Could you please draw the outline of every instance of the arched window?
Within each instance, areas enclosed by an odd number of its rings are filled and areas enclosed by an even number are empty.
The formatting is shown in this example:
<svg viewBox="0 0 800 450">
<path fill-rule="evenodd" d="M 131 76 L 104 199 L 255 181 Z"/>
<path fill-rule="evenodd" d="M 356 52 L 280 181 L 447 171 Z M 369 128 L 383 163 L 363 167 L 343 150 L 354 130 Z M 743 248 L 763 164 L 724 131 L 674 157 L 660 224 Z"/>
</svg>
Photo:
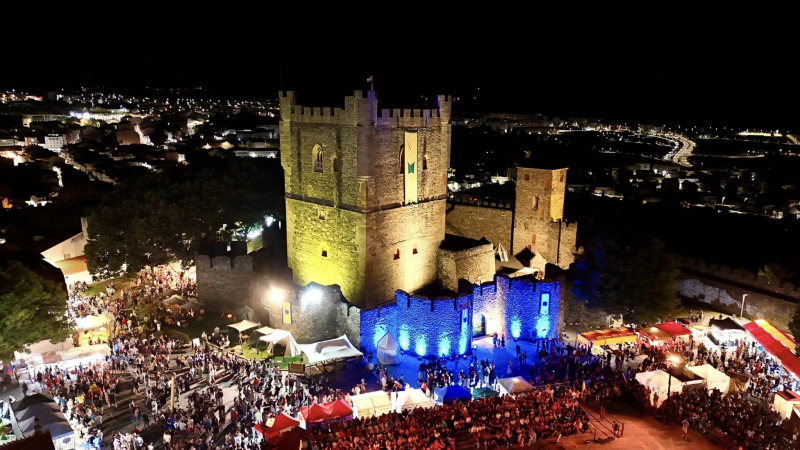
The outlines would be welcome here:
<svg viewBox="0 0 800 450">
<path fill-rule="evenodd" d="M 423 170 L 427 170 L 427 157 L 425 156 L 423 156 L 422 167 Z"/>
<path fill-rule="evenodd" d="M 400 165 L 400 169 L 399 173 L 404 175 L 405 171 L 405 158 L 404 145 L 401 145 L 400 151 L 399 154 Z"/>
<path fill-rule="evenodd" d="M 313 162 L 313 168 L 314 172 L 322 173 L 324 165 L 324 152 L 322 147 L 317 143 L 313 148 L 312 152 Z"/>
<path fill-rule="evenodd" d="M 338 157 L 335 156 L 333 159 L 333 171 L 335 172 L 339 172 L 340 170 L 340 165 Z"/>
</svg>

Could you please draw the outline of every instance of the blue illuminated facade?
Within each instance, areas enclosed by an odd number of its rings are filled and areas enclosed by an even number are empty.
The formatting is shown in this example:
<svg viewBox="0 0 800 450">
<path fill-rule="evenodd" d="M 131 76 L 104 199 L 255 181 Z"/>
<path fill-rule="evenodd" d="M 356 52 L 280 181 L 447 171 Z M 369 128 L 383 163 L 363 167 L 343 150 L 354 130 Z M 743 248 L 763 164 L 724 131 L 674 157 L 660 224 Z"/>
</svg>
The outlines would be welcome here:
<svg viewBox="0 0 800 450">
<path fill-rule="evenodd" d="M 362 311 L 360 319 L 361 343 L 367 350 L 376 354 L 377 343 L 388 331 L 396 338 L 404 352 L 421 356 L 443 356 L 462 355 L 470 352 L 474 328 L 489 334 L 505 335 L 507 339 L 515 338 L 526 340 L 557 337 L 558 333 L 561 287 L 558 281 L 540 281 L 496 275 L 494 282 L 474 287 L 472 292 L 455 297 L 430 299 L 425 297 L 411 295 L 397 290 L 395 302 L 383 307 Z"/>
</svg>

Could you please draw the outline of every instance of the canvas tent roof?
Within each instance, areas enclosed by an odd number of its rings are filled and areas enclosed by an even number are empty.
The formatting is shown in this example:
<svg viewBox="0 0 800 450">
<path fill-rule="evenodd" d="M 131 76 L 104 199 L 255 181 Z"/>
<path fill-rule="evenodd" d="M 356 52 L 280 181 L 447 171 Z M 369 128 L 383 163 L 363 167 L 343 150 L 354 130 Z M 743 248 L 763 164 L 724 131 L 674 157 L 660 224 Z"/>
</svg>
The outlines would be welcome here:
<svg viewBox="0 0 800 450">
<path fill-rule="evenodd" d="M 653 325 L 657 328 L 672 337 L 676 337 L 688 335 L 691 335 L 691 331 L 682 325 L 676 322 L 664 322 L 664 323 Z"/>
<path fill-rule="evenodd" d="M 522 377 L 512 377 L 508 378 L 499 379 L 498 382 L 505 393 L 512 394 L 518 394 L 533 391 L 534 389 L 532 385 Z"/>
<path fill-rule="evenodd" d="M 195 302 L 190 301 L 180 306 L 180 309 L 193 310 L 199 310 L 205 308 L 203 304 Z"/>
<path fill-rule="evenodd" d="M 435 405 L 435 402 L 431 401 L 421 389 L 409 389 L 398 392 L 396 403 L 396 408 L 398 412 L 402 412 L 404 410 L 419 408 L 429 408 Z"/>
<path fill-rule="evenodd" d="M 243 321 L 236 323 L 228 325 L 230 328 L 234 328 L 236 330 L 240 333 L 260 326 L 260 324 L 258 323 L 247 320 L 243 320 Z"/>
<path fill-rule="evenodd" d="M 709 390 L 718 389 L 722 394 L 726 394 L 728 392 L 730 385 L 730 377 L 716 369 L 712 366 L 708 364 L 703 364 L 705 365 L 688 367 L 687 369 L 705 379 L 707 389 Z"/>
<path fill-rule="evenodd" d="M 759 319 L 744 325 L 745 330 L 761 345 L 770 353 L 774 356 L 779 359 L 784 368 L 796 376 L 800 377 L 800 359 L 793 352 L 796 347 L 796 343 L 781 331 L 762 319 Z"/>
<path fill-rule="evenodd" d="M 267 326 L 265 326 L 253 331 L 256 333 L 263 334 L 261 335 L 266 335 L 271 333 L 276 330 Z"/>
<path fill-rule="evenodd" d="M 388 331 L 378 342 L 377 347 L 377 353 L 378 359 L 381 364 L 397 364 L 398 354 L 400 348 L 398 342 Z"/>
<path fill-rule="evenodd" d="M 369 417 L 379 415 L 390 412 L 392 409 L 392 403 L 386 392 L 380 391 L 375 391 L 373 392 L 352 396 L 351 395 L 350 399 L 354 406 L 354 415 L 361 417 Z"/>
<path fill-rule="evenodd" d="M 453 385 L 434 390 L 435 396 L 439 402 L 450 403 L 461 400 L 471 399 L 472 395 L 470 391 L 459 385 Z"/>
<path fill-rule="evenodd" d="M 596 346 L 610 345 L 622 343 L 635 342 L 637 338 L 636 334 L 628 328 L 621 327 L 616 328 L 588 331 L 578 334 L 578 341 L 587 345 L 592 344 Z"/>
<path fill-rule="evenodd" d="M 290 332 L 285 330 L 273 330 L 272 333 L 261 336 L 258 340 L 267 342 L 273 345 L 277 343 L 284 345 L 285 349 L 284 356 L 289 357 L 297 356 L 301 353 L 300 348 Z"/>
<path fill-rule="evenodd" d="M 636 328 L 636 332 L 643 335 L 649 339 L 655 341 L 665 341 L 673 339 L 670 335 L 654 326 L 652 327 Z"/>
<path fill-rule="evenodd" d="M 297 345 L 301 352 L 306 355 L 309 364 L 313 365 L 325 362 L 362 356 L 363 354 L 352 345 L 346 335 L 339 336 L 339 338 L 320 342 L 313 344 Z"/>
<path fill-rule="evenodd" d="M 319 404 L 320 403 L 314 404 L 309 407 L 301 407 L 301 414 L 306 422 L 317 422 L 344 417 L 352 415 L 353 411 L 348 402 L 344 398 L 336 401 Z"/>
<path fill-rule="evenodd" d="M 800 395 L 792 391 L 780 391 L 775 394 L 773 402 L 775 409 L 780 415 L 783 420 L 790 417 L 794 406 L 800 404 Z"/>
<path fill-rule="evenodd" d="M 111 322 L 111 318 L 110 314 L 102 314 L 96 315 L 82 317 L 75 320 L 75 330 L 85 330 L 90 329 L 97 328 Z"/>
<path fill-rule="evenodd" d="M 34 405 L 42 403 L 55 403 L 52 397 L 51 397 L 38 393 L 37 394 L 26 396 L 24 398 L 12 405 L 12 409 L 15 411 L 20 411 Z"/>
<path fill-rule="evenodd" d="M 743 327 L 738 323 L 729 317 L 721 320 L 719 319 L 712 319 L 708 322 L 710 326 L 715 326 L 722 330 L 737 330 L 744 331 L 744 327 Z"/>
<path fill-rule="evenodd" d="M 272 425 L 266 429 L 257 425 L 256 429 L 261 432 L 266 438 L 273 438 L 294 428 L 300 425 L 300 422 L 284 414 L 280 414 L 275 419 Z"/>
<path fill-rule="evenodd" d="M 16 416 L 17 421 L 20 422 L 36 416 L 38 414 L 40 414 L 44 411 L 60 411 L 59 407 L 56 403 L 52 402 L 47 402 L 29 406 L 22 410 L 18 410 Z"/>
</svg>

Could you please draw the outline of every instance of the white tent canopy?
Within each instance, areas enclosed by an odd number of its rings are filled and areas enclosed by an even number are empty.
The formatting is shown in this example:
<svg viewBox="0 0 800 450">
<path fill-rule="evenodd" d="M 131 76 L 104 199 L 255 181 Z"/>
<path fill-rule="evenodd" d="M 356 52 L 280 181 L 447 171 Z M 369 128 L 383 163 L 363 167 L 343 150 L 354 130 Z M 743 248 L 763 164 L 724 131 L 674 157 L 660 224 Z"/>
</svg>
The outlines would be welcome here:
<svg viewBox="0 0 800 450">
<path fill-rule="evenodd" d="M 716 369 L 712 366 L 708 364 L 703 364 L 705 365 L 688 367 L 687 369 L 705 379 L 706 383 L 706 388 L 710 391 L 717 388 L 722 394 L 727 394 L 730 384 L 730 377 Z"/>
<path fill-rule="evenodd" d="M 398 413 L 400 413 L 404 410 L 419 408 L 428 408 L 433 407 L 436 403 L 428 398 L 421 389 L 409 389 L 398 392 L 395 402 L 395 407 Z"/>
<path fill-rule="evenodd" d="M 243 321 L 236 323 L 228 325 L 229 327 L 234 329 L 240 333 L 244 332 L 246 331 L 260 326 L 260 324 L 258 323 L 247 320 L 243 320 Z"/>
<path fill-rule="evenodd" d="M 284 357 L 293 357 L 299 355 L 301 353 L 297 343 L 290 332 L 285 330 L 275 330 L 271 333 L 260 337 L 259 340 L 269 343 L 270 349 L 272 349 L 277 342 L 285 346 Z"/>
<path fill-rule="evenodd" d="M 358 395 L 350 396 L 350 399 L 353 406 L 353 417 L 370 417 L 392 412 L 392 403 L 387 393 L 381 390 Z"/>
<path fill-rule="evenodd" d="M 111 314 L 101 314 L 99 315 L 95 315 L 82 317 L 75 320 L 75 330 L 85 330 L 97 328 L 111 322 Z"/>
<path fill-rule="evenodd" d="M 313 365 L 326 362 L 362 356 L 363 354 L 352 345 L 345 334 L 336 339 L 324 341 L 312 344 L 298 345 L 301 352 L 307 356 L 308 364 Z"/>
<path fill-rule="evenodd" d="M 377 353 L 378 361 L 382 364 L 388 365 L 397 364 L 398 360 L 399 345 L 395 338 L 388 332 L 379 340 L 377 347 Z"/>
<path fill-rule="evenodd" d="M 643 372 L 636 374 L 636 380 L 638 382 L 651 390 L 651 401 L 655 401 L 655 395 L 658 394 L 658 403 L 654 406 L 659 407 L 662 402 L 666 400 L 668 390 L 674 394 L 682 392 L 684 384 L 681 380 L 673 376 L 662 370 L 653 370 L 655 371 Z"/>
<path fill-rule="evenodd" d="M 267 335 L 276 330 L 267 326 L 265 326 L 253 331 L 256 333 L 262 334 L 263 335 Z"/>
<path fill-rule="evenodd" d="M 500 394 L 519 394 L 532 391 L 535 389 L 528 381 L 521 377 L 511 377 L 507 378 L 499 379 L 498 382 L 500 386 Z"/>
<path fill-rule="evenodd" d="M 790 418 L 794 407 L 800 405 L 800 395 L 792 391 L 779 391 L 774 395 L 773 403 L 775 411 L 779 414 L 782 419 Z"/>
</svg>

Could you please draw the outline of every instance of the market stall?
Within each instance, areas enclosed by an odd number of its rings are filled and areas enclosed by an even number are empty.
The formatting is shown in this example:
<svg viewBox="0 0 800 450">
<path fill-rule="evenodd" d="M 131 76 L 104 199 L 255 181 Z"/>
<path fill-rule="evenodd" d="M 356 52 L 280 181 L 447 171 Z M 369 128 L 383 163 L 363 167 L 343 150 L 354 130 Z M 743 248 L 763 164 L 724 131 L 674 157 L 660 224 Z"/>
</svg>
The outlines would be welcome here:
<svg viewBox="0 0 800 450">
<path fill-rule="evenodd" d="M 672 337 L 668 334 L 654 326 L 648 327 L 636 328 L 635 331 L 641 340 L 647 345 L 659 347 L 664 344 L 672 342 Z"/>
<path fill-rule="evenodd" d="M 243 334 L 247 331 L 260 327 L 260 323 L 253 322 L 248 320 L 243 320 L 243 321 L 236 323 L 228 325 L 228 327 L 232 328 L 237 331 L 239 337 L 240 343 L 243 337 Z"/>
<path fill-rule="evenodd" d="M 711 329 L 708 335 L 711 340 L 717 345 L 725 344 L 728 347 L 734 347 L 745 338 L 746 334 L 745 328 L 737 322 L 730 318 L 724 319 L 712 319 L 708 322 Z"/>
<path fill-rule="evenodd" d="M 452 385 L 443 388 L 437 389 L 433 392 L 435 393 L 434 397 L 438 402 L 446 404 L 453 403 L 457 401 L 467 401 L 471 400 L 472 396 L 471 392 L 465 388 L 459 385 Z"/>
<path fill-rule="evenodd" d="M 300 348 L 291 333 L 285 330 L 274 330 L 270 333 L 259 337 L 259 341 L 268 343 L 268 350 L 274 354 L 275 345 L 281 345 L 285 348 L 283 356 L 286 357 L 293 357 L 301 354 Z"/>
<path fill-rule="evenodd" d="M 346 335 L 339 336 L 339 338 L 306 345 L 296 345 L 305 356 L 309 365 L 323 364 L 362 356 L 363 354 L 352 345 Z"/>
<path fill-rule="evenodd" d="M 688 342 L 690 337 L 692 333 L 689 329 L 679 323 L 675 322 L 663 322 L 665 323 L 655 324 L 654 327 L 670 336 L 671 339 L 675 342 L 681 341 Z"/>
<path fill-rule="evenodd" d="M 312 423 L 335 419 L 343 417 L 352 416 L 353 411 L 348 402 L 344 398 L 336 401 L 325 403 L 316 403 L 308 407 L 302 407 L 300 411 L 302 418 L 305 423 Z"/>
<path fill-rule="evenodd" d="M 394 407 L 398 413 L 402 413 L 403 410 L 407 410 L 419 408 L 428 408 L 433 407 L 436 403 L 430 400 L 421 389 L 405 389 L 407 390 L 400 391 L 397 396 Z"/>
<path fill-rule="evenodd" d="M 773 405 L 776 412 L 780 415 L 781 419 L 787 419 L 791 416 L 793 408 L 800 405 L 800 395 L 792 391 L 785 390 L 776 392 L 773 401 Z"/>
<path fill-rule="evenodd" d="M 588 331 L 578 334 L 577 342 L 578 342 L 588 346 L 600 346 L 634 342 L 638 339 L 636 333 L 630 329 L 625 327 Z"/>
<path fill-rule="evenodd" d="M 387 393 L 382 391 L 375 391 L 358 395 L 350 396 L 354 417 L 369 417 L 381 415 L 392 411 L 392 403 Z"/>
<path fill-rule="evenodd" d="M 667 400 L 667 393 L 669 392 L 673 394 L 682 392 L 684 389 L 698 387 L 702 387 L 702 379 L 692 380 L 686 377 L 671 374 L 661 370 L 655 370 L 653 371 L 637 373 L 635 377 L 638 382 L 651 390 L 651 401 L 654 402 L 657 394 L 658 398 L 658 403 L 654 406 L 659 407 L 663 401 Z"/>
<path fill-rule="evenodd" d="M 779 361 L 785 370 L 794 376 L 796 381 L 800 377 L 800 360 L 795 353 L 797 345 L 792 339 L 781 330 L 773 326 L 764 319 L 758 319 L 743 326 L 748 336 L 755 340 L 761 347 Z"/>
<path fill-rule="evenodd" d="M 710 391 L 714 389 L 718 390 L 723 394 L 727 394 L 730 386 L 730 377 L 716 369 L 712 366 L 708 364 L 703 364 L 705 365 L 687 367 L 688 370 L 702 377 L 705 381 L 706 388 Z"/>
<path fill-rule="evenodd" d="M 500 394 L 508 394 L 515 395 L 533 391 L 534 388 L 528 381 L 521 377 L 502 378 L 498 380 L 499 390 Z"/>
</svg>

